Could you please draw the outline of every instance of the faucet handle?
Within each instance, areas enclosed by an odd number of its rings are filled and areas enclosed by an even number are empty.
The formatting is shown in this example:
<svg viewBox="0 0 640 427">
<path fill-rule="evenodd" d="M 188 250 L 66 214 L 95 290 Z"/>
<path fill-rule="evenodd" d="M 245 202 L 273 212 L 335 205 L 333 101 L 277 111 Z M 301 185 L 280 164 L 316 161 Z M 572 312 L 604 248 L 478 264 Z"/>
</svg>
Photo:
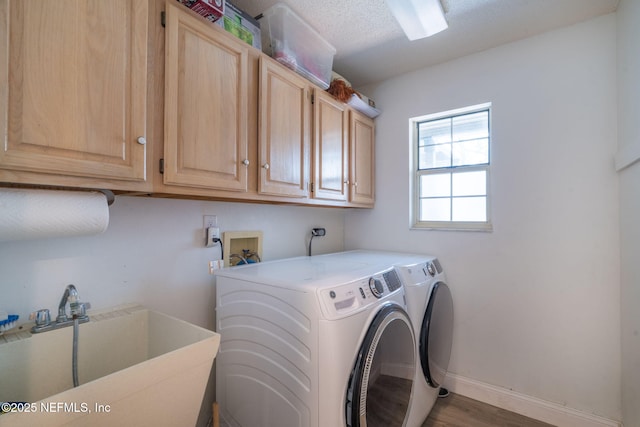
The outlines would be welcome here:
<svg viewBox="0 0 640 427">
<path fill-rule="evenodd" d="M 36 326 L 45 326 L 51 323 L 50 313 L 48 309 L 41 309 L 39 310 L 31 313 L 29 317 L 30 320 L 35 320 L 35 322 Z"/>
<path fill-rule="evenodd" d="M 80 312 L 77 314 L 82 317 L 88 316 L 86 314 L 86 310 L 91 308 L 91 303 L 89 302 L 82 302 L 84 303 L 80 303 Z"/>
<path fill-rule="evenodd" d="M 88 302 L 76 302 L 71 305 L 71 309 L 70 309 L 72 317 L 74 316 L 79 317 L 86 317 L 86 309 L 90 309 L 92 305 Z"/>
</svg>

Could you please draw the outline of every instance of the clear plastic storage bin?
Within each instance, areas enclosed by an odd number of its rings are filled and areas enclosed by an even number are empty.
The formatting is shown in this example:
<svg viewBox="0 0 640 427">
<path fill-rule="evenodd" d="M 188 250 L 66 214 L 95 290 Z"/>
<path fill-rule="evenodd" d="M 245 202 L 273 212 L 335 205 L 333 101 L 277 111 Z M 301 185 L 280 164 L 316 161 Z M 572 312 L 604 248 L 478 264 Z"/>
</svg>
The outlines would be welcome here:
<svg viewBox="0 0 640 427">
<path fill-rule="evenodd" d="M 285 4 L 277 3 L 263 13 L 260 23 L 262 34 L 262 50 L 276 60 L 324 89 L 328 88 L 330 83 L 333 59 L 336 52 L 335 48 L 326 41 L 310 26 L 297 15 Z"/>
</svg>

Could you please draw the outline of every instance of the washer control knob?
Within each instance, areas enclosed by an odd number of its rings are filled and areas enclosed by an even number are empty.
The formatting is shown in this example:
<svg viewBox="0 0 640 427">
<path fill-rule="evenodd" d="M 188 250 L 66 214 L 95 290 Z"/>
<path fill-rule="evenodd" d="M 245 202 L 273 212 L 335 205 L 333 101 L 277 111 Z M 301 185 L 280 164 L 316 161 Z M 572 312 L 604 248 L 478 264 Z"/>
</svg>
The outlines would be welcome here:
<svg viewBox="0 0 640 427">
<path fill-rule="evenodd" d="M 430 263 L 427 263 L 426 269 L 428 273 L 431 277 L 434 277 L 436 273 L 436 271 L 435 267 L 433 263 L 429 262 Z"/>
<path fill-rule="evenodd" d="M 382 282 L 379 280 L 372 277 L 369 280 L 369 286 L 372 293 L 376 298 L 380 298 L 382 297 L 384 292 L 384 288 Z"/>
</svg>

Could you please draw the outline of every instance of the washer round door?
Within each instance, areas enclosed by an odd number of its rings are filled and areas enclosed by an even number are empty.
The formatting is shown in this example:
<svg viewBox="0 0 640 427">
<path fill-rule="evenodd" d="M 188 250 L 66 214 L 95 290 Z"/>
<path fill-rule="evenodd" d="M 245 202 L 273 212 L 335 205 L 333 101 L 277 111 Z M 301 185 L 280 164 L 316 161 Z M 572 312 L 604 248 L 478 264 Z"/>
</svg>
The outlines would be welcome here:
<svg viewBox="0 0 640 427">
<path fill-rule="evenodd" d="M 345 408 L 346 425 L 350 427 L 401 427 L 405 424 L 409 408 L 416 368 L 415 345 L 415 336 L 409 317 L 403 308 L 394 304 L 386 304 L 375 316 L 366 334 L 358 353 L 354 367 L 349 378 Z"/>
<path fill-rule="evenodd" d="M 437 388 L 441 386 L 447 372 L 451 350 L 453 326 L 453 303 L 451 293 L 447 285 L 443 282 L 437 282 L 432 289 L 423 320 L 420 333 L 419 344 L 420 361 L 425 378 L 430 386 Z"/>
</svg>

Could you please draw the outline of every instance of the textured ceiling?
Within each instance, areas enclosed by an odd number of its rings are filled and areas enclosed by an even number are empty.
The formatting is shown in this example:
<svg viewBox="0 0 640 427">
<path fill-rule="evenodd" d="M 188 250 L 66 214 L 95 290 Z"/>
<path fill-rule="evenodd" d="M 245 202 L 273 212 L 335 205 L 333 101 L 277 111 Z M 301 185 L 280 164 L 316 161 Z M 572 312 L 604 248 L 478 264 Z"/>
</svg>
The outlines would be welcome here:
<svg viewBox="0 0 640 427">
<path fill-rule="evenodd" d="M 613 12 L 617 9 L 618 0 L 441 0 L 450 28 L 429 38 L 412 41 L 408 40 L 388 9 L 384 0 L 281 0 L 313 27 L 330 43 L 337 49 L 333 66 L 334 70 L 345 77 L 356 87 L 384 80 L 388 78 L 554 29 L 580 22 L 597 16 Z M 234 4 L 255 17 L 279 0 L 231 0 Z"/>
</svg>

